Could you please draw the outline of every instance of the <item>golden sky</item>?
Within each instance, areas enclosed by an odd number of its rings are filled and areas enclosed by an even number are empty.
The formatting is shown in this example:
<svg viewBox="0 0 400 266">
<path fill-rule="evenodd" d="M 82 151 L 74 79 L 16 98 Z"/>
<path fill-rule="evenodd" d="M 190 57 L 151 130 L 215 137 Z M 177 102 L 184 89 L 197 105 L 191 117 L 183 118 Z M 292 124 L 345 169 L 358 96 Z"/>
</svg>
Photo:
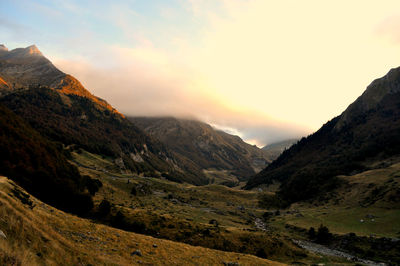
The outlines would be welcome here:
<svg viewBox="0 0 400 266">
<path fill-rule="evenodd" d="M 278 140 L 310 134 L 333 117 L 338 115 L 365 90 L 366 86 L 374 79 L 383 76 L 391 68 L 400 66 L 400 1 L 340 0 L 331 1 L 315 0 L 212 0 L 121 1 L 112 4 L 102 3 L 90 9 L 78 1 L 62 2 L 56 7 L 44 3 L 29 7 L 56 25 L 58 30 L 64 27 L 63 35 L 58 36 L 54 29 L 43 27 L 28 18 L 26 22 L 39 34 L 29 35 L 26 41 L 37 43 L 42 52 L 50 57 L 62 70 L 75 76 L 93 93 L 104 98 L 124 113 L 132 115 L 169 115 L 195 117 L 223 128 L 229 128 L 251 143 L 262 145 Z M 12 44 L 19 45 L 23 41 L 10 33 L 0 27 L 0 33 L 12 40 Z M 64 15 L 76 21 L 66 25 Z"/>
</svg>

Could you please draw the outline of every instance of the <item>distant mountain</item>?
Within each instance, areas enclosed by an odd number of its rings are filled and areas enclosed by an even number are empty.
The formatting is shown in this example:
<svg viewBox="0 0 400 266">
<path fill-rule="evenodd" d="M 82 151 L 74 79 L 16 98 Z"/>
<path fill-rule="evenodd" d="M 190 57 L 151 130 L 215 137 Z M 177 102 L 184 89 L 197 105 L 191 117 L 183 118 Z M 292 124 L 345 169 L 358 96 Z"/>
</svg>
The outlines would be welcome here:
<svg viewBox="0 0 400 266">
<path fill-rule="evenodd" d="M 381 166 L 382 161 L 388 158 L 396 158 L 400 153 L 400 68 L 395 68 L 383 77 L 372 82 L 363 94 L 339 116 L 326 123 L 315 133 L 301 140 L 283 153 L 265 169 L 250 179 L 246 185 L 248 189 L 264 184 L 271 184 L 274 180 L 280 182 L 281 186 L 278 195 L 289 203 L 310 198 L 322 192 L 333 189 L 338 183 L 337 175 L 346 175 Z"/>
<path fill-rule="evenodd" d="M 269 144 L 263 147 L 262 150 L 264 150 L 268 157 L 271 161 L 275 160 L 285 149 L 287 149 L 299 140 L 300 139 L 287 139 L 289 140 L 285 140 Z"/>
<path fill-rule="evenodd" d="M 214 129 L 209 125 L 199 121 L 166 117 L 149 118 L 147 117 L 133 117 L 129 119 L 146 132 L 152 136 L 158 139 L 180 158 L 182 158 L 195 164 L 200 170 L 209 169 L 226 170 L 236 177 L 240 180 L 245 180 L 250 176 L 261 170 L 269 161 L 265 153 L 260 149 L 255 146 L 246 143 L 239 137 Z"/>
<path fill-rule="evenodd" d="M 191 170 L 190 166 L 177 165 L 175 159 L 161 143 L 150 137 L 134 125 L 105 101 L 93 95 L 83 87 L 81 83 L 73 77 L 60 71 L 33 45 L 26 48 L 20 48 L 9 51 L 3 46 L 0 50 L 0 77 L 3 82 L 0 101 L 9 108 L 19 115 L 44 136 L 52 140 L 60 142 L 66 145 L 76 144 L 81 147 L 95 153 L 113 157 L 122 171 L 129 171 L 155 176 L 163 174 L 178 181 L 184 181 L 195 184 L 204 184 L 208 181 L 201 173 L 196 176 L 196 171 L 186 171 L 182 169 Z"/>
</svg>

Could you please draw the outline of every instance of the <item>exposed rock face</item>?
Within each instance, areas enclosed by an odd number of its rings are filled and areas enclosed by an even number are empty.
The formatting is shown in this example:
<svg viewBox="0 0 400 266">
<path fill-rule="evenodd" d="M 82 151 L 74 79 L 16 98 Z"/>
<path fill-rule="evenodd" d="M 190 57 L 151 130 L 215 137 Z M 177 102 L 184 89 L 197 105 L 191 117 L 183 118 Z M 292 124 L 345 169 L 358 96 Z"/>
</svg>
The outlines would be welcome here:
<svg viewBox="0 0 400 266">
<path fill-rule="evenodd" d="M 133 161 L 140 163 L 144 162 L 143 158 L 139 155 L 141 154 L 138 154 L 130 153 L 130 156 Z"/>
<path fill-rule="evenodd" d="M 260 149 L 244 142 L 240 137 L 231 135 L 224 132 L 213 129 L 210 125 L 198 121 L 172 118 L 168 117 L 158 118 L 150 118 L 130 118 L 135 124 L 151 135 L 156 137 L 162 142 L 179 157 L 191 162 L 199 167 L 199 169 L 208 169 L 212 168 L 230 171 L 240 179 L 244 179 L 265 167 L 269 161 L 265 153 Z"/>
<path fill-rule="evenodd" d="M 2 238 L 7 239 L 7 238 L 3 231 L 0 230 L 0 238 Z"/>
<path fill-rule="evenodd" d="M 25 87 L 26 88 L 34 84 L 38 84 L 52 87 L 58 80 L 62 78 L 65 74 L 60 71 L 46 58 L 42 54 L 35 46 L 30 46 L 26 48 L 19 48 L 9 51 L 6 48 L 0 51 L 0 76 L 8 85 L 9 93 L 13 90 Z"/>
<path fill-rule="evenodd" d="M 393 95 L 400 92 L 400 66 L 399 68 L 391 69 L 384 77 L 374 80 L 367 88 L 362 95 L 345 110 L 342 114 L 339 121 L 335 126 L 335 130 L 339 130 L 352 121 L 355 118 L 370 110 L 375 109 L 382 100 L 386 95 Z"/>
</svg>

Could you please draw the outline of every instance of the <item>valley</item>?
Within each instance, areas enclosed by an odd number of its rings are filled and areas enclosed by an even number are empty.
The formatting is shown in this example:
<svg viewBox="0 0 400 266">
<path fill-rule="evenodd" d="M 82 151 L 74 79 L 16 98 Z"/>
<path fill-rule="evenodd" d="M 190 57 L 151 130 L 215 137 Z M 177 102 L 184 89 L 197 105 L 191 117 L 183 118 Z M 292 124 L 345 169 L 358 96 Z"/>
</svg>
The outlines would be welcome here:
<svg viewBox="0 0 400 266">
<path fill-rule="evenodd" d="M 353 246 L 347 250 L 336 243 L 333 247 L 339 245 L 339 249 L 362 258 L 366 258 L 365 254 L 370 248 L 371 242 L 362 238 L 382 239 L 387 238 L 397 242 L 400 235 L 399 212 L 400 206 L 395 206 L 387 199 L 399 186 L 400 179 L 396 178 L 400 169 L 400 164 L 396 163 L 386 168 L 369 171 L 353 176 L 340 177 L 348 181 L 349 185 L 343 186 L 324 199 L 294 204 L 288 209 L 266 208 L 260 207 L 260 199 L 265 192 L 258 189 L 249 191 L 217 185 L 209 185 L 198 187 L 187 184 L 180 184 L 155 178 L 112 173 L 113 164 L 99 156 L 86 152 L 74 153 L 74 162 L 79 163 L 81 172 L 102 180 L 104 185 L 96 195 L 95 200 L 99 205 L 103 199 L 107 199 L 132 219 L 142 224 L 141 228 L 137 230 L 163 238 L 181 241 L 192 244 L 220 249 L 234 250 L 261 256 L 260 247 L 264 248 L 266 258 L 290 264 L 295 262 L 310 263 L 347 263 L 342 257 L 322 256 L 308 252 L 292 242 L 295 240 L 309 240 L 306 232 L 311 227 L 318 228 L 322 223 L 338 238 L 352 233 L 356 235 L 358 249 L 358 253 L 353 251 Z M 380 187 L 387 182 L 394 186 L 367 207 L 361 203 L 369 199 L 375 188 Z M 399 244 L 395 244 L 389 252 L 392 259 L 398 259 L 397 253 Z M 369 256 L 368 260 L 385 261 L 384 257 Z M 241 250 L 241 245 L 251 243 L 251 249 Z M 191 232 L 195 231 L 207 242 L 197 238 Z M 210 238 L 204 236 L 204 229 L 210 230 Z M 226 245 L 216 243 L 222 238 Z M 135 196 L 131 192 L 135 186 L 137 192 Z M 353 193 L 347 194 L 350 185 Z M 285 246 L 276 249 L 276 244 Z M 179 232 L 186 232 L 184 237 Z M 181 222 L 187 224 L 180 227 Z"/>
<path fill-rule="evenodd" d="M 333 197 L 322 201 L 294 204 L 289 209 L 282 209 L 276 214 L 277 209 L 267 209 L 259 206 L 260 196 L 266 192 L 258 190 L 247 191 L 218 185 L 195 186 L 188 184 L 180 184 L 163 179 L 133 175 L 120 172 L 120 168 L 109 158 L 82 150 L 72 151 L 73 158 L 71 162 L 77 166 L 82 175 L 88 175 L 101 181 L 103 185 L 93 199 L 97 206 L 106 198 L 111 204 L 111 212 L 120 212 L 131 221 L 135 221 L 135 226 L 121 230 L 112 228 L 125 225 L 111 224 L 107 220 L 95 222 L 66 214 L 30 196 L 33 208 L 9 192 L 16 189 L 22 191 L 5 178 L 1 179 L 1 201 L 0 210 L 7 213 L 8 220 L 2 220 L 2 229 L 14 245 L 24 247 L 17 252 L 0 240 L 2 250 L 8 254 L 3 259 L 25 262 L 33 259 L 39 263 L 44 260 L 48 264 L 58 264 L 62 255 L 63 261 L 102 264 L 160 264 L 194 264 L 198 265 L 221 264 L 225 262 L 237 262 L 241 265 L 278 265 L 278 262 L 290 264 L 312 264 L 317 263 L 341 265 L 354 264 L 345 258 L 309 252 L 295 244 L 294 240 L 308 241 L 307 230 L 311 227 L 317 228 L 321 224 L 325 225 L 338 237 L 354 233 L 358 236 L 373 236 L 374 240 L 383 238 L 398 239 L 399 208 L 390 208 L 385 199 L 388 195 L 381 197 L 370 206 L 360 206 L 360 202 L 366 198 L 373 189 L 371 184 L 377 187 L 388 182 L 398 187 L 400 164 L 395 164 L 388 167 L 342 178 L 349 180 L 361 194 L 351 193 L 342 203 Z M 338 199 L 346 194 L 347 188 L 343 187 L 335 192 Z M 269 261 L 243 254 L 247 253 L 268 257 Z M 45 234 L 40 237 L 32 234 L 32 228 L 36 228 L 36 234 Z M 249 250 L 239 250 L 244 245 L 251 245 Z M 27 245 L 27 239 L 33 239 L 35 245 Z M 143 256 L 132 255 L 138 248 Z M 192 244 L 187 246 L 167 239 Z M 364 184 L 372 190 L 363 191 Z M 378 183 L 372 176 L 380 176 Z M 238 248 L 240 253 L 229 253 Z M 365 258 L 365 254 L 352 253 Z M 43 254 L 41 259 L 34 252 Z M 132 194 L 132 188 L 136 188 L 136 194 Z M 266 217 L 265 213 L 275 213 Z M 217 250 L 227 250 L 228 254 Z M 260 252 L 261 246 L 265 253 Z M 202 250 L 208 247 L 213 249 Z"/>
<path fill-rule="evenodd" d="M 361 96 L 340 115 L 330 120 L 314 133 L 299 140 L 292 139 L 268 145 L 262 149 L 244 142 L 241 137 L 226 133 L 198 120 L 169 117 L 145 117 L 125 116 L 105 101 L 92 94 L 75 78 L 58 70 L 34 45 L 9 51 L 3 44 L 0 51 L 0 176 L 0 264 L 21 265 L 129 265 L 133 264 L 164 265 L 320 265 L 391 265 L 400 264 L 400 154 L 399 150 L 400 108 L 400 68 L 390 70 L 387 75 L 374 81 Z"/>
</svg>

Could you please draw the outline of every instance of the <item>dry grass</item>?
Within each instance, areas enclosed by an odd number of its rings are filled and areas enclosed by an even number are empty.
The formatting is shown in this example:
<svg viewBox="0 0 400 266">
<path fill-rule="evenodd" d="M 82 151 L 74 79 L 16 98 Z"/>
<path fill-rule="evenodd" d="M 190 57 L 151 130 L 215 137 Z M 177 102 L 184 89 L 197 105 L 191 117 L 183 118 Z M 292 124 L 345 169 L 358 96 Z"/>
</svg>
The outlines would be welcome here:
<svg viewBox="0 0 400 266">
<path fill-rule="evenodd" d="M 6 234 L 7 239 L 0 238 L 0 264 L 11 265 L 130 265 L 138 264 L 153 265 L 223 265 L 223 262 L 238 262 L 242 265 L 280 265 L 280 264 L 248 255 L 218 251 L 150 237 L 124 231 L 93 223 L 91 221 L 67 214 L 51 207 L 30 196 L 35 205 L 33 209 L 23 204 L 10 192 L 16 185 L 4 177 L 0 177 L 0 229 Z M 130 254 L 137 249 L 141 250 L 142 256 L 132 255 Z"/>
</svg>

